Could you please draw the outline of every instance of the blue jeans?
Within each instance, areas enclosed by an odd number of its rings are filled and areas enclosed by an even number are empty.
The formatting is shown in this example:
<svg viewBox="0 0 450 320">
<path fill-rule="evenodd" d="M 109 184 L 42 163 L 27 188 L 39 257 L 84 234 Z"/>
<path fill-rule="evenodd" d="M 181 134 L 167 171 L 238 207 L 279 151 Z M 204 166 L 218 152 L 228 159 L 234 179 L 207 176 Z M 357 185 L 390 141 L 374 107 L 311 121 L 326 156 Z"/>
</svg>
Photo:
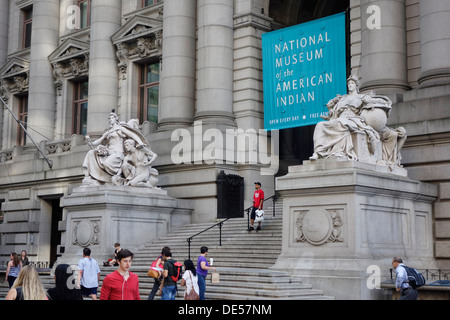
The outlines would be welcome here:
<svg viewBox="0 0 450 320">
<path fill-rule="evenodd" d="M 161 296 L 161 300 L 175 300 L 175 296 L 177 291 L 177 289 L 176 285 L 172 286 L 167 286 L 163 287 L 162 293 Z"/>
<path fill-rule="evenodd" d="M 197 273 L 198 277 L 199 295 L 199 300 L 205 300 L 206 282 L 205 277 Z"/>
</svg>

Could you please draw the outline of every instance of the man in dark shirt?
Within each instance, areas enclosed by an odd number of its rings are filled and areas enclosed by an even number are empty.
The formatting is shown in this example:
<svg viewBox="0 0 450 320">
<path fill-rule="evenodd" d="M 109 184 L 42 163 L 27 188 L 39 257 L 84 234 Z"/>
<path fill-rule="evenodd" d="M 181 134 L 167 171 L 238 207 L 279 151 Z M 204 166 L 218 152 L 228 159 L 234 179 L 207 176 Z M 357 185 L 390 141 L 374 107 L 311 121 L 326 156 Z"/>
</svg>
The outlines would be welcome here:
<svg viewBox="0 0 450 320">
<path fill-rule="evenodd" d="M 177 291 L 176 283 L 172 280 L 171 276 L 174 275 L 174 264 L 172 264 L 176 261 L 172 259 L 172 255 L 170 250 L 164 250 L 163 248 L 162 255 L 164 262 L 165 260 L 164 266 L 163 279 L 160 290 L 162 290 L 161 296 L 161 300 L 175 300 L 175 296 Z"/>
</svg>

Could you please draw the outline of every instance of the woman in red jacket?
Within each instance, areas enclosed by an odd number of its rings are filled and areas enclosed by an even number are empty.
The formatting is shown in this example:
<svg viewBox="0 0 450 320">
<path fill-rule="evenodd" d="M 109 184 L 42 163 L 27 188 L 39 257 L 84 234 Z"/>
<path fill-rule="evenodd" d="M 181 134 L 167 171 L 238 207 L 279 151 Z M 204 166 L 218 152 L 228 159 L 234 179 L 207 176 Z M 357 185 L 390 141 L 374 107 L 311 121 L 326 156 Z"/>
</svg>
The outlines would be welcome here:
<svg viewBox="0 0 450 320">
<path fill-rule="evenodd" d="M 118 252 L 117 257 L 119 268 L 115 271 L 107 275 L 103 281 L 100 294 L 100 300 L 140 300 L 139 289 L 139 281 L 137 275 L 129 271 L 132 263 L 133 253 L 126 249 L 123 249 Z"/>
</svg>

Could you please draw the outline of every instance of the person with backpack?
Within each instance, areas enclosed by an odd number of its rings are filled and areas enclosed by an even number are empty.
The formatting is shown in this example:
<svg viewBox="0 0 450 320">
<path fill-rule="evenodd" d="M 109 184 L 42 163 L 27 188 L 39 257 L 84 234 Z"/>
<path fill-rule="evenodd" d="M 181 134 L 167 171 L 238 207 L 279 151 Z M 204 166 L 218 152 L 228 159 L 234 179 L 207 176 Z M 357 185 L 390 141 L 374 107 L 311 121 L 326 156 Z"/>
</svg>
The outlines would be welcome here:
<svg viewBox="0 0 450 320">
<path fill-rule="evenodd" d="M 177 292 L 177 281 L 182 278 L 182 264 L 173 259 L 171 251 L 165 248 L 164 248 L 162 252 L 163 262 L 164 260 L 164 265 L 163 278 L 160 290 L 161 294 L 161 300 L 174 300 Z"/>
<path fill-rule="evenodd" d="M 154 278 L 154 284 L 152 289 L 150 293 L 149 292 L 148 300 L 154 300 L 154 297 L 160 288 L 162 279 L 161 278 L 163 272 L 164 264 L 163 256 L 162 255 L 164 250 L 166 250 L 170 251 L 170 247 L 164 247 L 161 252 L 161 253 L 152 264 L 150 269 L 154 268 L 158 273 L 158 277 Z"/>
<path fill-rule="evenodd" d="M 398 257 L 394 257 L 392 261 L 392 266 L 394 267 L 396 274 L 396 281 L 395 283 L 396 291 L 400 292 L 400 296 L 399 300 L 417 300 L 418 296 L 418 292 L 417 289 L 410 285 L 410 283 L 407 271 L 402 259 Z"/>
</svg>

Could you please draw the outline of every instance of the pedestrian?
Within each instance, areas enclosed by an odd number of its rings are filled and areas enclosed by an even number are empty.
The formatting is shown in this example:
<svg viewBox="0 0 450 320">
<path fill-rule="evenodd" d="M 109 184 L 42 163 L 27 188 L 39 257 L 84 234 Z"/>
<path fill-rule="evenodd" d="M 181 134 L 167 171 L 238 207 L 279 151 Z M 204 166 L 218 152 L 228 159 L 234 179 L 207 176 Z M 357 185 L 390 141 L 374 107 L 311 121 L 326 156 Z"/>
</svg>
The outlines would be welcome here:
<svg viewBox="0 0 450 320">
<path fill-rule="evenodd" d="M 55 269 L 55 275 L 54 273 L 55 283 L 55 287 L 47 290 L 47 294 L 50 300 L 83 300 L 82 294 L 80 289 L 76 286 L 74 273 L 70 265 L 66 264 L 59 264 Z"/>
<path fill-rule="evenodd" d="M 259 210 L 263 210 L 264 193 L 262 189 L 261 188 L 261 182 L 255 182 L 254 185 L 255 185 L 255 189 L 253 197 L 253 204 L 251 213 L 250 218 L 250 225 L 247 231 L 251 231 L 254 230 L 254 223 L 256 215 L 256 211 Z M 261 221 L 258 221 L 258 226 L 256 230 L 257 231 L 261 230 Z"/>
<path fill-rule="evenodd" d="M 161 285 L 163 269 L 164 268 L 163 251 L 167 250 L 171 251 L 169 247 L 165 247 L 161 250 L 161 254 L 157 257 L 155 265 L 155 270 L 157 270 L 159 274 L 159 278 L 154 278 L 154 284 L 152 289 L 149 295 L 148 300 L 153 300 Z"/>
<path fill-rule="evenodd" d="M 29 259 L 28 259 L 26 250 L 22 250 L 21 252 L 21 256 L 22 266 L 25 266 L 29 264 Z"/>
<path fill-rule="evenodd" d="M 104 279 L 100 294 L 100 300 L 140 300 L 139 289 L 139 281 L 137 275 L 129 270 L 132 264 L 132 260 L 134 256 L 132 252 L 127 249 L 121 249 L 117 254 L 118 269 L 115 271 L 107 275 Z"/>
<path fill-rule="evenodd" d="M 186 286 L 185 292 L 184 295 L 185 300 L 198 300 L 199 298 L 199 293 L 198 278 L 196 270 L 192 261 L 188 259 L 184 261 L 185 273 L 184 271 L 183 277 L 181 281 L 181 286 Z M 193 290 L 194 292 L 191 291 Z M 188 297 L 193 297 L 191 298 Z"/>
<path fill-rule="evenodd" d="M 176 261 L 172 258 L 172 252 L 166 248 L 162 250 L 162 255 L 164 263 L 164 268 L 162 282 L 160 288 L 161 300 L 175 300 L 177 289 L 176 282 L 172 278 L 175 274 L 175 267 L 174 265 Z"/>
<path fill-rule="evenodd" d="M 48 300 L 48 298 L 40 280 L 38 273 L 34 267 L 30 265 L 28 265 L 22 268 L 14 284 L 6 296 L 5 300 Z"/>
<path fill-rule="evenodd" d="M 202 246 L 200 250 L 201 253 L 197 261 L 197 266 L 196 270 L 198 277 L 199 294 L 200 300 L 205 300 L 206 283 L 206 279 L 208 271 L 209 270 L 217 271 L 216 270 L 216 268 L 211 266 L 210 265 L 207 260 L 206 257 L 208 254 L 208 249 L 206 246 Z"/>
<path fill-rule="evenodd" d="M 109 261 L 104 262 L 104 266 L 118 266 L 117 257 L 118 252 L 121 250 L 120 243 L 116 242 L 114 245 L 115 250 L 114 251 L 113 258 L 108 260 Z"/>
<path fill-rule="evenodd" d="M 396 281 L 395 283 L 396 291 L 400 292 L 400 296 L 399 300 L 417 300 L 418 296 L 418 291 L 409 285 L 409 281 L 407 273 L 404 267 L 403 260 L 398 257 L 394 257 L 392 261 L 392 266 L 394 267 L 396 274 Z"/>
<path fill-rule="evenodd" d="M 90 296 L 92 300 L 97 300 L 97 295 L 98 285 L 100 278 L 100 269 L 96 260 L 90 257 L 92 251 L 88 248 L 83 248 L 83 257 L 78 264 L 79 272 L 78 276 L 77 285 L 81 290 L 83 296 Z"/>
<path fill-rule="evenodd" d="M 10 260 L 7 265 L 7 268 L 5 276 L 5 282 L 8 281 L 9 287 L 11 289 L 14 283 L 14 282 L 18 276 L 22 267 L 22 263 L 19 256 L 18 257 L 17 253 L 14 252 L 10 254 Z"/>
</svg>

